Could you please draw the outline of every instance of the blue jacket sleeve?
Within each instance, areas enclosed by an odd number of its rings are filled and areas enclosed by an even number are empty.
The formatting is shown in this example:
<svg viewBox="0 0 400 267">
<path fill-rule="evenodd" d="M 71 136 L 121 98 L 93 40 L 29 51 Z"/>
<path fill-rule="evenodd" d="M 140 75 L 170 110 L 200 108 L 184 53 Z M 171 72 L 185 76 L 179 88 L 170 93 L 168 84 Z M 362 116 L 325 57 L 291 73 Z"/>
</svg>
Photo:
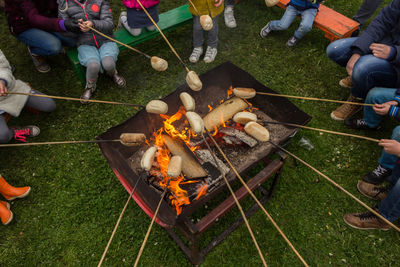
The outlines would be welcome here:
<svg viewBox="0 0 400 267">
<path fill-rule="evenodd" d="M 382 9 L 375 19 L 373 20 L 366 30 L 363 31 L 361 35 L 353 44 L 351 48 L 354 53 L 358 53 L 362 55 L 370 53 L 369 45 L 380 40 L 386 35 L 389 34 L 393 27 L 398 23 L 398 19 L 400 16 L 400 0 L 393 0 L 392 3 Z"/>
<path fill-rule="evenodd" d="M 390 106 L 389 112 L 388 115 L 394 118 L 399 121 L 400 121 L 400 114 L 399 107 L 397 106 L 392 106 L 394 105 Z"/>
</svg>

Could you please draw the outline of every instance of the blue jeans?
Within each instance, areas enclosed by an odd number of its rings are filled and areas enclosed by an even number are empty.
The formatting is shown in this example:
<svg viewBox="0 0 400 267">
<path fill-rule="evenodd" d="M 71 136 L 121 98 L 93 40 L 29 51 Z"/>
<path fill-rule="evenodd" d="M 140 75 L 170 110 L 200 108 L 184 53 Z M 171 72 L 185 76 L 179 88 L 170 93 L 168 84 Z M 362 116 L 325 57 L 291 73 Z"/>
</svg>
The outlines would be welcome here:
<svg viewBox="0 0 400 267">
<path fill-rule="evenodd" d="M 271 30 L 275 31 L 282 30 L 286 30 L 291 24 L 296 17 L 296 16 L 301 15 L 302 19 L 298 29 L 295 31 L 294 36 L 298 39 L 303 38 L 312 28 L 313 22 L 318 10 L 314 8 L 307 9 L 303 11 L 298 11 L 294 6 L 288 5 L 283 16 L 280 20 L 275 20 L 270 22 L 270 26 Z"/>
<path fill-rule="evenodd" d="M 368 94 L 366 98 L 365 103 L 372 104 L 381 104 L 389 101 L 394 100 L 395 93 L 397 89 L 391 88 L 373 88 Z M 372 107 L 368 106 L 364 106 L 364 119 L 369 127 L 373 128 L 378 127 L 383 117 L 375 112 Z M 379 164 L 386 168 L 392 169 L 394 168 L 397 157 L 393 155 L 389 154 L 382 150 L 381 158 L 380 156 L 379 160 Z M 395 140 L 400 142 L 400 126 L 397 126 L 392 133 L 391 139 Z"/>
<path fill-rule="evenodd" d="M 379 213 L 382 215 L 387 219 L 392 222 L 396 220 L 400 215 L 400 183 L 399 176 L 396 176 L 392 175 L 389 179 L 389 192 L 386 198 L 381 201 L 379 209 Z M 399 173 L 400 164 L 396 164 L 395 168 L 394 173 Z"/>
<path fill-rule="evenodd" d="M 395 87 L 397 79 L 397 75 L 392 65 L 387 60 L 378 58 L 368 53 L 367 55 L 361 56 L 354 66 L 352 75 L 353 85 L 351 92 L 354 96 L 364 99 L 372 88 L 377 87 Z M 345 67 L 353 53 L 350 48 L 353 42 L 358 38 L 354 37 L 350 38 L 341 39 L 331 43 L 326 50 L 328 57 L 341 66 Z"/>
<path fill-rule="evenodd" d="M 64 37 L 61 33 L 53 32 L 48 32 L 38 29 L 33 28 L 25 31 L 17 35 L 17 39 L 21 42 L 29 46 L 31 52 L 36 55 L 47 56 L 59 54 L 63 46 L 70 47 L 74 47 L 76 44 L 76 40 L 72 38 Z"/>
</svg>

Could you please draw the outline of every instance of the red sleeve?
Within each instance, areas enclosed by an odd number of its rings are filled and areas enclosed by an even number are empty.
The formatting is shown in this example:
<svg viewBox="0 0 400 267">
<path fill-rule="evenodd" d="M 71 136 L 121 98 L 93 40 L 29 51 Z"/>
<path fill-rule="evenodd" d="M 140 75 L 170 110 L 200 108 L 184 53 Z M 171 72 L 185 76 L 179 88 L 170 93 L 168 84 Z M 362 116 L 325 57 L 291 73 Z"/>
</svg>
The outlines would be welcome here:
<svg viewBox="0 0 400 267">
<path fill-rule="evenodd" d="M 24 15 L 24 16 L 28 21 L 28 22 L 32 27 L 40 29 L 51 32 L 52 31 L 60 32 L 63 31 L 60 27 L 59 24 L 60 18 L 55 18 L 57 17 L 52 18 L 41 15 L 37 9 L 33 1 L 27 0 L 29 1 L 23 0 L 25 1 L 20 1 L 20 7 Z"/>
</svg>

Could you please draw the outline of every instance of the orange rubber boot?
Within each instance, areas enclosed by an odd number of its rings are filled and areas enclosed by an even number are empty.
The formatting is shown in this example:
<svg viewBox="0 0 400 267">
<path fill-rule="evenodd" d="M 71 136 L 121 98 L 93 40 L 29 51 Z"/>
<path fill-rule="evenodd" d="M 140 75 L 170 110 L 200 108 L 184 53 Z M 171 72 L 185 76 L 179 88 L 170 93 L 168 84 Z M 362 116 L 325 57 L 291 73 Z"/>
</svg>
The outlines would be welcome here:
<svg viewBox="0 0 400 267">
<path fill-rule="evenodd" d="M 8 184 L 2 176 L 0 176 L 0 193 L 9 201 L 13 200 L 17 198 L 23 198 L 27 196 L 31 190 L 32 189 L 28 186 L 24 187 L 14 187 Z"/>
<path fill-rule="evenodd" d="M 12 221 L 13 217 L 13 214 L 9 208 L 9 204 L 7 202 L 1 201 L 0 202 L 0 217 L 3 224 L 3 225 L 7 225 L 8 224 Z"/>
</svg>

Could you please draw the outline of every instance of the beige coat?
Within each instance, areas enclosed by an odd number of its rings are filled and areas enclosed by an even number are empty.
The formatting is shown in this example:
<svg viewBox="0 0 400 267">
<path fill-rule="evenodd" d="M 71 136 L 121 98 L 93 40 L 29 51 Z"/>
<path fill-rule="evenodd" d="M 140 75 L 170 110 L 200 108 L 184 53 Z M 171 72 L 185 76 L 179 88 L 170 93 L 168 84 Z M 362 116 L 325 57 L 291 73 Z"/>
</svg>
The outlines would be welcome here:
<svg viewBox="0 0 400 267">
<path fill-rule="evenodd" d="M 11 67 L 8 61 L 2 51 L 0 49 L 0 79 L 7 81 L 7 88 L 9 92 L 18 92 L 28 93 L 32 90 L 28 85 L 20 80 L 16 80 L 12 74 Z M 28 96 L 22 95 L 12 95 L 10 94 L 6 96 L 0 96 L 0 109 L 6 112 L 15 117 L 18 117 L 21 111 L 25 105 L 28 98 Z"/>
</svg>

